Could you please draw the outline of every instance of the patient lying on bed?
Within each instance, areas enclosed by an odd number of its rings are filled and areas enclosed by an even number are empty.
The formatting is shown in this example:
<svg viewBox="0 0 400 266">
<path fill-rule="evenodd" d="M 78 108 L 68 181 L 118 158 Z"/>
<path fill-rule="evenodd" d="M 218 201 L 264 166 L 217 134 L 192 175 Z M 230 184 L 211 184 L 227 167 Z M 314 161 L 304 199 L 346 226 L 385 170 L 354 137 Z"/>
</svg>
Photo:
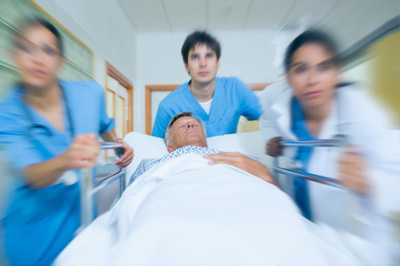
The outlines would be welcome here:
<svg viewBox="0 0 400 266">
<path fill-rule="evenodd" d="M 290 198 L 273 184 L 266 168 L 260 163 L 238 153 L 220 153 L 208 148 L 202 126 L 196 119 L 187 114 L 177 118 L 171 122 L 166 142 L 169 154 L 160 159 L 149 161 L 136 175 L 135 180 L 126 190 L 118 203 L 107 213 L 96 220 L 76 238 L 57 260 L 57 265 L 360 265 L 351 252 L 332 241 L 328 242 L 322 239 L 308 221 L 304 220 Z"/>
<path fill-rule="evenodd" d="M 143 159 L 130 179 L 131 183 L 139 176 L 156 165 L 180 156 L 183 154 L 193 153 L 203 155 L 211 155 L 206 157 L 210 160 L 210 163 L 223 163 L 230 164 L 256 175 L 268 182 L 272 182 L 272 178 L 265 167 L 262 164 L 243 155 L 238 153 L 219 153 L 217 150 L 208 148 L 204 129 L 200 121 L 193 117 L 191 113 L 187 112 L 183 112 L 174 117 L 168 125 L 165 137 L 165 142 L 167 146 L 168 154 L 159 159 Z"/>
</svg>

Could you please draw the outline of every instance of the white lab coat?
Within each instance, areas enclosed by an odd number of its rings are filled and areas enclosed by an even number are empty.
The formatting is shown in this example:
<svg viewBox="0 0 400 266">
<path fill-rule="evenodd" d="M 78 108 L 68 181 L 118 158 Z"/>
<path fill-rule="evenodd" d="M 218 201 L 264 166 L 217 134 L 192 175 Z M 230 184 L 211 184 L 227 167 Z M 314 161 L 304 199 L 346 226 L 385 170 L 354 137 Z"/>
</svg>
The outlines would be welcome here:
<svg viewBox="0 0 400 266">
<path fill-rule="evenodd" d="M 393 211 L 398 211 L 400 207 L 400 135 L 398 130 L 393 130 L 391 121 L 386 111 L 373 100 L 366 91 L 351 85 L 337 89 L 334 107 L 330 115 L 325 122 L 318 138 L 323 139 L 329 139 L 338 134 L 345 134 L 349 140 L 366 159 L 368 167 L 368 178 L 373 189 L 368 201 L 380 215 L 387 215 Z M 348 230 L 354 232 L 361 233 L 363 227 L 360 223 L 360 212 L 363 212 L 364 198 L 361 202 L 354 193 L 320 184 L 310 182 L 310 195 L 313 214 L 317 222 L 327 224 L 336 228 Z M 292 139 L 296 139 L 290 128 L 290 100 L 292 96 L 292 91 L 286 83 L 281 83 L 271 89 L 275 90 L 273 102 L 269 98 L 264 106 L 264 113 L 260 122 L 263 133 L 267 141 L 271 138 L 277 136 Z M 312 173 L 337 178 L 337 162 L 342 150 L 338 148 L 315 148 L 307 170 Z M 283 176 L 280 180 L 284 190 L 291 194 L 291 178 Z M 293 157 L 295 150 L 285 150 L 285 157 Z"/>
</svg>

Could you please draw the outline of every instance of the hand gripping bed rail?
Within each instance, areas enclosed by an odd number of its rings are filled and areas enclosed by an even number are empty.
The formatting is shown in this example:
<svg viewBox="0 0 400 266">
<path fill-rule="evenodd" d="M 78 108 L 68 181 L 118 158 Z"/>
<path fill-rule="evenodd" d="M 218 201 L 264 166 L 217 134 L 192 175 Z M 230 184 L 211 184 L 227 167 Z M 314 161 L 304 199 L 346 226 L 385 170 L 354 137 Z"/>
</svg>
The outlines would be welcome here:
<svg viewBox="0 0 400 266">
<path fill-rule="evenodd" d="M 306 171 L 300 167 L 290 168 L 284 168 L 279 165 L 279 157 L 275 157 L 273 161 L 273 167 L 274 177 L 278 177 L 279 173 L 287 176 L 303 178 L 311 181 L 327 185 L 341 188 L 342 186 L 341 181 L 334 178 L 313 174 Z M 338 148 L 346 146 L 346 140 L 344 136 L 338 136 L 332 139 L 312 140 L 304 141 L 290 140 L 284 139 L 280 141 L 280 145 L 284 148 L 293 147 L 338 147 Z"/>
<path fill-rule="evenodd" d="M 113 171 L 110 173 L 101 177 L 102 178 L 97 178 L 94 168 L 86 168 L 81 170 L 80 183 L 80 190 L 81 220 L 81 226 L 79 232 L 93 221 L 95 217 L 95 205 L 94 198 L 96 194 L 105 188 L 109 185 L 117 180 L 119 181 L 119 197 L 121 196 L 126 187 L 125 170 L 122 168 L 118 167 L 117 171 Z M 101 150 L 115 150 L 116 154 L 120 154 L 123 153 L 123 147 L 121 144 L 112 142 L 103 142 L 99 145 Z"/>
<path fill-rule="evenodd" d="M 370 197 L 360 194 L 355 194 L 360 202 L 362 209 L 358 212 L 359 219 L 363 222 L 364 228 L 358 232 L 351 232 L 357 234 L 374 243 L 379 243 L 381 250 L 376 253 L 383 255 L 386 262 L 395 262 L 388 265 L 399 265 L 400 257 L 400 253 L 398 249 L 399 242 L 393 235 L 394 230 L 399 230 L 400 227 L 396 226 L 396 222 L 400 225 L 400 214 L 397 212 L 397 221 L 394 213 L 391 218 L 385 217 L 376 212 Z M 307 172 L 301 167 L 288 168 L 280 167 L 279 162 L 279 158 L 278 156 L 273 159 L 273 169 L 274 177 L 279 181 L 278 175 L 282 174 L 287 176 L 303 178 L 307 180 L 338 188 L 345 189 L 344 185 L 339 180 L 329 177 L 314 174 Z M 338 148 L 345 147 L 348 143 L 345 135 L 339 135 L 331 139 L 329 139 L 306 141 L 297 141 L 284 139 L 279 142 L 282 148 L 294 147 L 336 147 Z M 367 265 L 366 257 L 365 254 L 359 254 L 359 250 L 354 250 L 351 244 L 347 246 L 350 252 L 360 259 L 360 262 L 366 262 L 362 265 Z"/>
</svg>

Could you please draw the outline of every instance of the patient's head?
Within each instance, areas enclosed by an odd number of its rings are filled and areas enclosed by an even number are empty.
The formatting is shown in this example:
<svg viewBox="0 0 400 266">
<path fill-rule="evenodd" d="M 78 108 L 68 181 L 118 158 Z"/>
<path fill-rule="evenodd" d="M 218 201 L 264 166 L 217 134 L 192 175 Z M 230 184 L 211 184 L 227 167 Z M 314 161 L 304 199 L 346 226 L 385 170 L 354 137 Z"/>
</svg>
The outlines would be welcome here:
<svg viewBox="0 0 400 266">
<path fill-rule="evenodd" d="M 206 137 L 202 123 L 197 119 L 189 112 L 185 112 L 179 114 L 172 119 L 168 126 L 165 139 L 168 151 L 168 152 L 172 152 L 177 149 L 184 146 L 190 145 L 202 147 L 207 147 Z"/>
</svg>

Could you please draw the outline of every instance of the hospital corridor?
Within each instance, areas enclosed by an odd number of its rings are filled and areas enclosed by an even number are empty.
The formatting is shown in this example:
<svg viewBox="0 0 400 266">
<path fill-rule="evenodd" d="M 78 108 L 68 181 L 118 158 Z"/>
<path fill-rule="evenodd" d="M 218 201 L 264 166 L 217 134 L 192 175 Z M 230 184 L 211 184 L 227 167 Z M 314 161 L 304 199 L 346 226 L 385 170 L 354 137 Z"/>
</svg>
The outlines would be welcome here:
<svg viewBox="0 0 400 266">
<path fill-rule="evenodd" d="M 394 0 L 5 0 L 0 1 L 0 266 L 234 266 L 400 266 L 400 0 Z"/>
</svg>

